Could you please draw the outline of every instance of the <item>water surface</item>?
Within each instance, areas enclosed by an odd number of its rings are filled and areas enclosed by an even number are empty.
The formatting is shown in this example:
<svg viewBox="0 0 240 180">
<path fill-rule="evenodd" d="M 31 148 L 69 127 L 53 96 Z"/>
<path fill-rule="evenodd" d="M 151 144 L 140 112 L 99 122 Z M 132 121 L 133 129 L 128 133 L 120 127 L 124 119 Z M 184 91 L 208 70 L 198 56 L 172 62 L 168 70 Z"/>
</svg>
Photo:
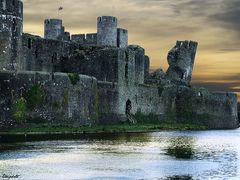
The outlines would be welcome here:
<svg viewBox="0 0 240 180">
<path fill-rule="evenodd" d="M 240 179 L 240 130 L 234 130 L 230 131 L 196 131 L 180 132 L 178 131 L 136 134 L 111 134 L 86 136 L 72 140 L 63 140 L 10 143 L 0 144 L 0 176 L 4 175 L 20 175 L 18 179 L 181 179 Z"/>
</svg>

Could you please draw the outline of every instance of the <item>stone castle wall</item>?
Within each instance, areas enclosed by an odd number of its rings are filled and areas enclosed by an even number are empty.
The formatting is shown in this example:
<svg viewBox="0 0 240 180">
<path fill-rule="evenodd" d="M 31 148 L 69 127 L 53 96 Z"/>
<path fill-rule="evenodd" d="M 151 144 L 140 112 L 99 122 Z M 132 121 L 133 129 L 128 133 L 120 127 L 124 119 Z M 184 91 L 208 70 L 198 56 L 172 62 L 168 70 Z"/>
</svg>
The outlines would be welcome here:
<svg viewBox="0 0 240 180">
<path fill-rule="evenodd" d="M 60 62 L 61 58 L 69 56 L 71 49 L 75 49 L 75 45 L 70 43 L 61 41 L 53 40 L 47 40 L 42 38 L 38 36 L 34 36 L 29 34 L 23 34 L 22 39 L 22 46 L 23 44 L 22 53 L 22 59 L 20 64 L 21 70 L 33 71 L 37 71 L 50 72 L 54 71 L 61 72 L 58 69 L 60 65 Z"/>
<path fill-rule="evenodd" d="M 239 127 L 239 124 L 237 112 L 237 95 L 233 93 L 212 93 L 204 88 L 197 88 L 195 87 L 191 88 L 184 86 L 171 86 L 170 89 L 172 89 L 172 96 L 174 99 L 171 106 L 168 110 L 173 114 L 178 122 L 191 123 L 206 125 L 211 129 L 231 129 Z"/>
<path fill-rule="evenodd" d="M 99 101 L 99 120 L 100 124 L 109 124 L 118 123 L 123 120 L 125 120 L 124 117 L 121 116 L 118 111 L 118 102 L 119 98 L 118 87 L 116 83 L 100 81 L 98 81 L 98 85 Z"/>
<path fill-rule="evenodd" d="M 61 72 L 69 72 L 83 74 L 96 77 L 98 80 L 102 81 L 117 82 L 118 75 L 117 72 L 118 66 L 117 62 L 119 55 L 118 56 L 120 49 L 107 48 L 101 47 L 97 47 L 91 46 L 93 47 L 86 46 L 88 47 L 81 47 L 78 49 L 72 54 L 61 61 Z"/>
<path fill-rule="evenodd" d="M 20 61 L 21 45 L 22 40 L 21 39 L 22 32 L 23 26 L 22 28 L 23 16 L 23 3 L 19 0 L 12 0 L 14 1 L 6 0 L 1 0 L 0 3 L 0 69 L 3 70 L 17 70 L 19 61 Z"/>
<path fill-rule="evenodd" d="M 79 80 L 75 82 L 70 78 L 68 74 L 60 73 L 56 73 L 53 80 L 49 73 L 41 72 L 28 72 L 19 72 L 15 74 L 11 72 L 1 72 L 0 75 L 0 116 L 0 127 L 5 125 L 8 126 L 15 121 L 28 121 L 34 123 L 38 123 L 43 122 L 51 124 L 74 125 L 84 125 L 97 123 L 98 119 L 98 100 L 97 81 L 95 78 L 82 75 L 79 76 Z"/>
<path fill-rule="evenodd" d="M 97 43 L 97 34 L 95 33 L 92 33 L 88 34 L 76 34 L 71 36 L 71 40 L 74 42 L 84 45 L 84 44 L 89 45 L 96 45 Z"/>
<path fill-rule="evenodd" d="M 162 105 L 161 104 L 161 100 L 158 94 L 158 90 L 157 86 L 150 86 L 144 85 L 145 70 L 145 66 L 147 59 L 145 55 L 144 49 L 139 46 L 129 46 L 126 50 L 119 54 L 121 58 L 118 59 L 122 61 L 118 63 L 118 89 L 119 95 L 118 106 L 118 113 L 124 116 L 126 112 L 126 105 L 127 101 L 131 102 L 132 110 L 131 108 L 131 113 L 135 114 L 139 111 L 143 112 L 146 115 L 153 113 L 153 114 L 160 115 L 163 113 Z"/>
<path fill-rule="evenodd" d="M 212 129 L 229 128 L 235 128 L 239 127 L 236 95 L 231 93 L 211 93 L 201 88 L 190 88 L 192 74 L 197 46 L 197 42 L 187 41 L 178 41 L 173 49 L 169 51 L 168 58 L 169 68 L 167 72 L 160 71 L 153 74 L 149 73 L 149 59 L 145 54 L 145 50 L 139 46 L 134 45 L 128 46 L 128 31 L 117 27 L 117 18 L 110 16 L 98 17 L 97 34 L 78 35 L 72 36 L 73 42 L 70 41 L 70 33 L 66 33 L 61 20 L 45 20 L 45 39 L 40 37 L 22 33 L 23 3 L 18 0 L 0 0 L 0 23 L 2 27 L 0 36 L 0 127 L 14 125 L 14 120 L 35 122 L 34 123 L 44 122 L 49 124 L 56 123 L 79 126 L 99 123 L 115 123 L 126 119 L 128 113 L 133 115 L 139 113 L 148 116 L 153 115 L 164 121 L 168 117 L 171 121 L 205 125 Z M 127 109 L 130 103 L 131 108 Z"/>
</svg>

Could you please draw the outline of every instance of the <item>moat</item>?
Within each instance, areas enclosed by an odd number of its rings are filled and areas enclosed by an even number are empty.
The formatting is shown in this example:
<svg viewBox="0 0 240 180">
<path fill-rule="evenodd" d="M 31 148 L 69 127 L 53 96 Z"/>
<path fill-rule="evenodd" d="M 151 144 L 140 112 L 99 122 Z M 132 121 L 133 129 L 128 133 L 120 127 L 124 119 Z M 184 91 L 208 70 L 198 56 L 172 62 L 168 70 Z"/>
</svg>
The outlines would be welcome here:
<svg viewBox="0 0 240 180">
<path fill-rule="evenodd" d="M 178 179 L 181 177 L 184 179 L 236 179 L 240 177 L 240 173 L 239 169 L 240 165 L 240 130 L 218 131 L 167 131 L 152 133 L 144 133 L 85 135 L 84 137 L 66 140 L 56 140 L 10 143 L 1 144 L 0 149 L 0 176 L 7 175 L 11 176 L 15 175 L 19 175 L 18 179 L 101 179 L 111 178 L 120 179 L 152 179 L 156 178 L 163 179 Z"/>
</svg>

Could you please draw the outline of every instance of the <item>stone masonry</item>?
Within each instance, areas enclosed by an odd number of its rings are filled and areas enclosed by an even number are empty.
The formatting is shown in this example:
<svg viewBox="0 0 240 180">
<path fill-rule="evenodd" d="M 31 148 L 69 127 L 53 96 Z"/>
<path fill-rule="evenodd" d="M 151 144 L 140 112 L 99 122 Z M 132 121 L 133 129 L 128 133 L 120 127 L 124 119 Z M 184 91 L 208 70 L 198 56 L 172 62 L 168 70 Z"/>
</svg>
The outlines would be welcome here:
<svg viewBox="0 0 240 180">
<path fill-rule="evenodd" d="M 166 74 L 161 68 L 151 74 L 150 69 L 150 59 L 145 53 L 145 49 L 138 45 L 128 45 L 128 31 L 118 27 L 118 21 L 116 17 L 108 16 L 100 16 L 97 20 L 97 33 L 81 34 L 72 35 L 70 40 L 70 33 L 65 31 L 62 20 L 56 19 L 48 19 L 44 21 L 45 31 L 44 38 L 22 32 L 23 3 L 19 0 L 0 0 L 0 122 L 0 129 L 15 127 L 18 123 L 23 122 L 36 124 L 41 123 L 74 126 L 118 123 L 122 121 L 131 121 L 138 116 L 161 122 L 174 122 L 198 124 L 207 126 L 212 129 L 231 129 L 239 127 L 237 100 L 236 94 L 225 92 L 218 93 L 210 92 L 204 88 L 191 87 L 191 82 L 196 52 L 198 43 L 191 41 L 177 41 L 176 45 L 169 51 L 168 58 L 169 67 Z"/>
</svg>

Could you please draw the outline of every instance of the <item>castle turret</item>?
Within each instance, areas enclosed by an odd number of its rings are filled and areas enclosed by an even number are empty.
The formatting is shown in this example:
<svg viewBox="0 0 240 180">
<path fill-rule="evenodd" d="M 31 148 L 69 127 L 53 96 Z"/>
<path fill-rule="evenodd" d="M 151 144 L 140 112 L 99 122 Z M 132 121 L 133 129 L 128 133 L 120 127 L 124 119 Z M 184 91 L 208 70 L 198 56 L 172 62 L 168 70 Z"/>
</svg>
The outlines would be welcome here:
<svg viewBox="0 0 240 180">
<path fill-rule="evenodd" d="M 0 0 L 0 70 L 17 70 L 18 68 L 21 55 L 21 46 L 22 42 L 21 35 L 22 37 L 23 15 L 23 5 L 22 1 L 18 0 Z"/>
<path fill-rule="evenodd" d="M 128 30 L 120 28 L 118 28 L 117 31 L 117 47 L 122 48 L 124 48 L 128 46 Z"/>
<path fill-rule="evenodd" d="M 62 34 L 63 34 L 64 28 L 62 24 L 62 20 L 58 19 L 46 19 L 44 23 L 44 38 L 47 39 L 51 39 L 56 40 L 60 38 L 61 38 Z"/>
<path fill-rule="evenodd" d="M 112 46 L 116 47 L 117 45 L 117 19 L 116 17 L 108 16 L 101 16 L 103 17 L 98 17 L 97 22 L 97 44 L 100 45 Z"/>
</svg>

